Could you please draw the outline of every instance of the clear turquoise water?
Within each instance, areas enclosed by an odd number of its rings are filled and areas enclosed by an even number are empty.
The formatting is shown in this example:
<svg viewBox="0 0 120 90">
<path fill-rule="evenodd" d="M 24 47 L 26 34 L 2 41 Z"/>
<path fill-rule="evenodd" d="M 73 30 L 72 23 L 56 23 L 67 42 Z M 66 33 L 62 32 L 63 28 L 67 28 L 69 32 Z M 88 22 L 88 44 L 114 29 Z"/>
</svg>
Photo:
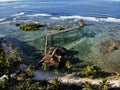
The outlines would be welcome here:
<svg viewBox="0 0 120 90">
<path fill-rule="evenodd" d="M 83 62 L 77 63 L 75 64 L 78 65 L 83 65 L 84 63 L 88 63 L 90 62 L 103 68 L 107 70 L 118 70 L 120 67 L 120 49 L 117 50 L 109 54 L 105 55 L 103 55 L 100 51 L 100 46 L 101 42 L 103 42 L 107 40 L 115 39 L 116 40 L 120 40 L 120 11 L 119 13 L 120 8 L 119 4 L 120 2 L 116 2 L 98 1 L 91 1 L 91 2 L 87 0 L 79 2 L 76 0 L 76 2 L 72 2 L 72 3 L 67 1 L 61 2 L 51 0 L 43 2 L 43 3 L 36 1 L 29 2 L 31 1 L 8 2 L 0 3 L 0 37 L 2 37 L 8 42 L 13 43 L 13 44 L 21 49 L 25 61 L 30 64 L 34 64 L 40 60 L 41 59 L 44 48 L 45 35 L 50 35 L 48 36 L 49 40 L 49 47 L 54 46 L 62 46 L 70 50 L 75 51 L 75 53 L 71 56 L 73 60 L 77 60 L 73 58 L 78 58 L 78 59 Z M 28 32 L 23 31 L 18 29 L 15 25 L 16 22 L 31 22 L 48 23 L 53 26 L 58 25 L 68 25 L 73 26 L 77 25 L 80 19 L 84 20 L 86 24 L 83 28 L 79 30 L 75 30 L 68 32 L 63 33 L 52 36 L 49 34 L 51 34 L 58 31 L 51 30 L 47 30 L 47 31 L 43 29 L 33 32 L 32 31 Z"/>
</svg>

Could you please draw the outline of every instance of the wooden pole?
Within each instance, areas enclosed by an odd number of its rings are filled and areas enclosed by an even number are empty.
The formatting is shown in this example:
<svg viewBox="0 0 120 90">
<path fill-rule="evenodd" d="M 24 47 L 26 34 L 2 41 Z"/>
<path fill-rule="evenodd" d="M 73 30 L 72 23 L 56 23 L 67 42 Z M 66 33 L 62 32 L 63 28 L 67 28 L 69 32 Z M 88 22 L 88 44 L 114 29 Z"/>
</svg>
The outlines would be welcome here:
<svg viewBox="0 0 120 90">
<path fill-rule="evenodd" d="M 48 43 L 48 36 L 46 34 L 45 40 L 45 44 L 44 55 L 48 54 L 47 53 L 47 49 Z"/>
<path fill-rule="evenodd" d="M 75 29 L 79 29 L 81 27 L 78 26 L 73 27 L 68 29 L 62 30 L 61 31 L 50 34 L 50 35 L 54 35 L 66 32 L 71 31 Z"/>
</svg>

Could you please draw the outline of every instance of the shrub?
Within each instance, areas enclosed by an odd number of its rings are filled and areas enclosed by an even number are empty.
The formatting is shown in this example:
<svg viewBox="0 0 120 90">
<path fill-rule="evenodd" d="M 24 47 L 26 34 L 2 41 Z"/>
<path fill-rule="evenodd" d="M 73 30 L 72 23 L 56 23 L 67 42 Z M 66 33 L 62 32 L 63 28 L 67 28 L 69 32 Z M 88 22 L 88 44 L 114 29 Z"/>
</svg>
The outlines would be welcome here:
<svg viewBox="0 0 120 90">
<path fill-rule="evenodd" d="M 78 72 L 77 75 L 83 77 L 96 78 L 101 77 L 103 72 L 102 73 L 101 69 L 95 66 L 91 65 L 92 66 L 88 66 L 84 68 L 83 69 L 83 70 Z"/>
<path fill-rule="evenodd" d="M 101 82 L 100 83 L 100 90 L 108 90 L 109 86 L 109 83 L 106 79 Z"/>
<path fill-rule="evenodd" d="M 82 84 L 82 90 L 93 90 L 93 85 L 91 83 L 87 82 L 86 82 Z"/>
</svg>

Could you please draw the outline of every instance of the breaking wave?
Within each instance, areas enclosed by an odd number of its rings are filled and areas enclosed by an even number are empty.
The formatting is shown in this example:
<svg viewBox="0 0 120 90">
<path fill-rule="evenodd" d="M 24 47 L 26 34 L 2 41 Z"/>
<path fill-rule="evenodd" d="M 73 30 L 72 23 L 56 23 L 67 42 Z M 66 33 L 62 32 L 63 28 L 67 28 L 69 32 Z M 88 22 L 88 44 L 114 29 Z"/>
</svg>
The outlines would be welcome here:
<svg viewBox="0 0 120 90">
<path fill-rule="evenodd" d="M 0 0 L 0 2 L 10 2 L 15 1 L 17 0 Z"/>
<path fill-rule="evenodd" d="M 10 21 L 6 21 L 4 22 L 0 22 L 0 25 L 4 24 L 8 24 L 12 22 Z"/>
<path fill-rule="evenodd" d="M 74 21 L 75 22 L 81 19 L 90 21 L 101 22 L 109 22 L 120 23 L 120 18 L 107 17 L 105 18 L 89 17 L 85 16 L 74 15 L 72 16 L 54 16 L 50 14 L 47 14 L 43 13 L 37 14 L 25 15 L 25 13 L 24 12 L 20 12 L 20 13 L 12 15 L 8 18 L 0 18 L 0 25 L 2 23 L 3 25 L 3 23 L 18 22 L 32 22 L 28 20 L 23 19 L 25 20 L 22 19 L 22 20 L 18 18 L 21 18 L 21 16 L 25 16 L 26 18 L 26 16 L 30 17 L 28 16 L 33 17 L 49 17 L 49 19 L 54 20 L 64 20 L 73 19 Z"/>
<path fill-rule="evenodd" d="M 97 21 L 110 22 L 114 22 L 119 23 L 120 21 L 120 19 L 114 18 L 113 17 L 101 18 L 92 17 L 80 16 L 75 15 L 71 16 L 64 16 L 54 17 L 50 17 L 50 19 L 56 20 L 60 20 L 73 19 L 79 19 L 77 20 L 82 19 L 90 21 L 95 21 L 99 22 Z"/>
<path fill-rule="evenodd" d="M 5 20 L 7 19 L 5 18 L 0 18 L 0 22 L 4 21 Z"/>
<path fill-rule="evenodd" d="M 20 13 L 12 15 L 13 17 L 20 16 L 24 15 L 25 13 L 24 12 L 20 12 Z"/>
<path fill-rule="evenodd" d="M 39 14 L 27 15 L 28 16 L 36 17 L 40 16 L 44 16 L 42 17 L 47 16 L 52 16 L 49 14 L 42 13 L 40 14 Z"/>
</svg>

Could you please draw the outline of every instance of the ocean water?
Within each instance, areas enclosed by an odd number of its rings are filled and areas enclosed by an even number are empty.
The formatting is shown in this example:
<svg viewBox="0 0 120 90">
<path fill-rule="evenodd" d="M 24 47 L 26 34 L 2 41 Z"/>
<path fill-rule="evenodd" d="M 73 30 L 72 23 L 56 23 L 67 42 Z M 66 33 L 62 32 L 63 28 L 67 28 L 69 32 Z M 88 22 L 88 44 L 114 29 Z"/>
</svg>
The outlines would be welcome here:
<svg viewBox="0 0 120 90">
<path fill-rule="evenodd" d="M 39 0 L 21 0 L 17 1 L 13 0 L 15 1 L 1 2 L 0 3 L 0 37 L 3 37 L 7 42 L 12 43 L 16 46 L 20 48 L 24 57 L 25 62 L 29 63 L 30 64 L 34 64 L 38 62 L 42 57 L 42 55 L 44 48 L 45 35 L 49 35 L 49 47 L 54 46 L 62 46 L 72 51 L 73 53 L 71 60 L 79 60 L 83 62 L 79 63 L 74 64 L 77 65 L 83 65 L 90 62 L 101 67 L 105 70 L 118 70 L 120 67 L 120 49 L 117 50 L 109 54 L 105 55 L 103 55 L 100 51 L 100 46 L 102 42 L 109 40 L 120 40 L 120 1 L 104 0 L 82 0 L 84 1 L 78 0 L 62 0 L 58 1 L 54 0 L 43 0 L 43 3 Z M 86 25 L 82 29 L 78 30 L 77 29 L 72 31 L 59 34 L 50 36 L 53 33 L 58 31 L 52 30 L 47 30 L 43 29 L 36 31 L 24 32 L 26 31 L 19 30 L 19 28 L 15 26 L 15 23 L 24 23 L 22 22 L 29 23 L 29 22 L 46 23 L 54 26 L 57 25 L 67 25 L 74 26 L 78 25 L 78 21 L 81 19 L 85 20 Z"/>
</svg>

